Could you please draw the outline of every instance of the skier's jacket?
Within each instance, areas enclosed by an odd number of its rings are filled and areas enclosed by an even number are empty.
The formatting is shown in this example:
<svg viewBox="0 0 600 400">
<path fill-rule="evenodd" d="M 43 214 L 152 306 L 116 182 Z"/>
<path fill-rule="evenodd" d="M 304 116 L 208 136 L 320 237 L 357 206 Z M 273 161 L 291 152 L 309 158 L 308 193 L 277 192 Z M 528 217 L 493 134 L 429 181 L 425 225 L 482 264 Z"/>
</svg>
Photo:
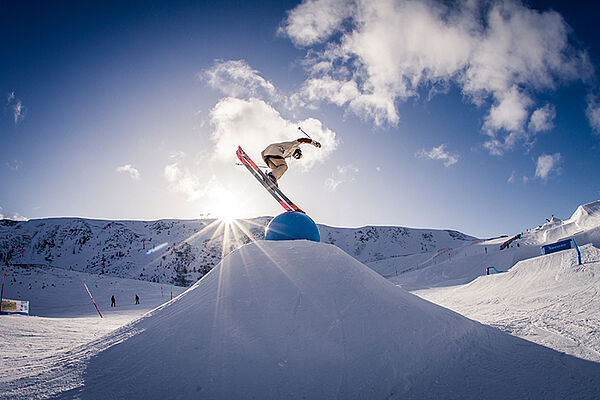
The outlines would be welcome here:
<svg viewBox="0 0 600 400">
<path fill-rule="evenodd" d="M 303 143 L 312 143 L 312 140 L 305 138 L 301 138 L 296 140 L 287 142 L 275 143 L 270 145 L 262 151 L 261 155 L 264 160 L 266 157 L 287 158 L 291 157 L 294 151 Z"/>
</svg>

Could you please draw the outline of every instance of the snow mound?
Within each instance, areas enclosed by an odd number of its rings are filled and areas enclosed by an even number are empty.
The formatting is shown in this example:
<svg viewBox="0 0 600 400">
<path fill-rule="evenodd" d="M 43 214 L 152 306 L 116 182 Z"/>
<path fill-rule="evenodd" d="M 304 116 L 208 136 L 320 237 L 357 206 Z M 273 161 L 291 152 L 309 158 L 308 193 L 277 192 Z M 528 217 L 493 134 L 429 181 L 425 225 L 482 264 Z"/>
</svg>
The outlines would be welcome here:
<svg viewBox="0 0 600 400">
<path fill-rule="evenodd" d="M 600 200 L 594 202 L 579 206 L 568 222 L 573 222 L 581 229 L 585 229 L 594 228 L 600 226 Z"/>
<path fill-rule="evenodd" d="M 554 217 L 552 220 L 533 230 L 526 235 L 525 241 L 531 244 L 543 245 L 561 240 L 570 237 L 580 235 L 585 242 L 599 243 L 600 237 L 600 200 L 583 205 L 580 205 L 570 218 L 564 221 Z"/>
<path fill-rule="evenodd" d="M 88 361 L 80 386 L 63 394 L 64 398 L 98 399 L 111 398 L 144 399 L 172 398 L 249 399 L 296 399 L 473 398 L 503 399 L 518 398 L 592 398 L 600 392 L 600 365 L 565 355 L 487 327 L 417 297 L 390 283 L 373 271 L 333 245 L 303 241 L 262 242 L 247 245 L 230 254 L 212 271 L 179 297 L 94 344 L 100 351 Z"/>
<path fill-rule="evenodd" d="M 600 284 L 600 249 L 588 244 L 580 247 L 583 265 L 579 265 L 576 250 L 563 251 L 518 262 L 511 270 L 505 273 L 480 277 L 467 285 L 451 288 L 438 288 L 416 292 L 422 297 L 484 323 L 498 326 L 507 331 L 536 342 L 578 357 L 600 363 L 600 299 L 597 295 Z"/>
</svg>

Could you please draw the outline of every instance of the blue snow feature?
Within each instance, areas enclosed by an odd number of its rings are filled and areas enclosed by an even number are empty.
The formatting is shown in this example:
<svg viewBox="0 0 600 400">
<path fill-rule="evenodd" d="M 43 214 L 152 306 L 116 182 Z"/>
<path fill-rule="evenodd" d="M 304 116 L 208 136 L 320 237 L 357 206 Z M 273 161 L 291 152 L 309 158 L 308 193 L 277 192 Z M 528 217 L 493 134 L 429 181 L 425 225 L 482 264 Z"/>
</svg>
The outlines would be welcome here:
<svg viewBox="0 0 600 400">
<path fill-rule="evenodd" d="M 310 217 L 303 213 L 293 211 L 289 211 L 283 213 L 272 219 L 266 228 L 265 235 L 265 240 L 271 240 L 275 241 L 286 240 L 299 240 L 304 239 L 317 242 L 320 242 L 320 234 L 317 225 Z"/>
</svg>

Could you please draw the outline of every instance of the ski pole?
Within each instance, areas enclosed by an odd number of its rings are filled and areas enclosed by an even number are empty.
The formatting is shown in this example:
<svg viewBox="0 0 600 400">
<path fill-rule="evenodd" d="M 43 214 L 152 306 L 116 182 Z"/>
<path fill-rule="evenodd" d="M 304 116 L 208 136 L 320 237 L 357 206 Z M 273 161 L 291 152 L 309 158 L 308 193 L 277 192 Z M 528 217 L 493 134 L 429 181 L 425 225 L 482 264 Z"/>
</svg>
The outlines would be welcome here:
<svg viewBox="0 0 600 400">
<path fill-rule="evenodd" d="M 307 134 L 301 127 L 298 127 L 299 130 L 303 133 L 309 138 L 312 140 L 312 137 Z"/>
</svg>

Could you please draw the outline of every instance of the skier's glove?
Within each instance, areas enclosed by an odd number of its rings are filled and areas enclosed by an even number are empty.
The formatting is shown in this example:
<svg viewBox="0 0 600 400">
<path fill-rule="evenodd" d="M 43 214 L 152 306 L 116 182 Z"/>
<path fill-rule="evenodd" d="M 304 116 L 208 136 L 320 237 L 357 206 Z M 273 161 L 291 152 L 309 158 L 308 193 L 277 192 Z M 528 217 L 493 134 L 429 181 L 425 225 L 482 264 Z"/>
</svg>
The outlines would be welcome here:
<svg viewBox="0 0 600 400">
<path fill-rule="evenodd" d="M 318 148 L 321 148 L 321 144 L 319 142 L 315 141 L 313 141 L 313 145 Z"/>
</svg>

